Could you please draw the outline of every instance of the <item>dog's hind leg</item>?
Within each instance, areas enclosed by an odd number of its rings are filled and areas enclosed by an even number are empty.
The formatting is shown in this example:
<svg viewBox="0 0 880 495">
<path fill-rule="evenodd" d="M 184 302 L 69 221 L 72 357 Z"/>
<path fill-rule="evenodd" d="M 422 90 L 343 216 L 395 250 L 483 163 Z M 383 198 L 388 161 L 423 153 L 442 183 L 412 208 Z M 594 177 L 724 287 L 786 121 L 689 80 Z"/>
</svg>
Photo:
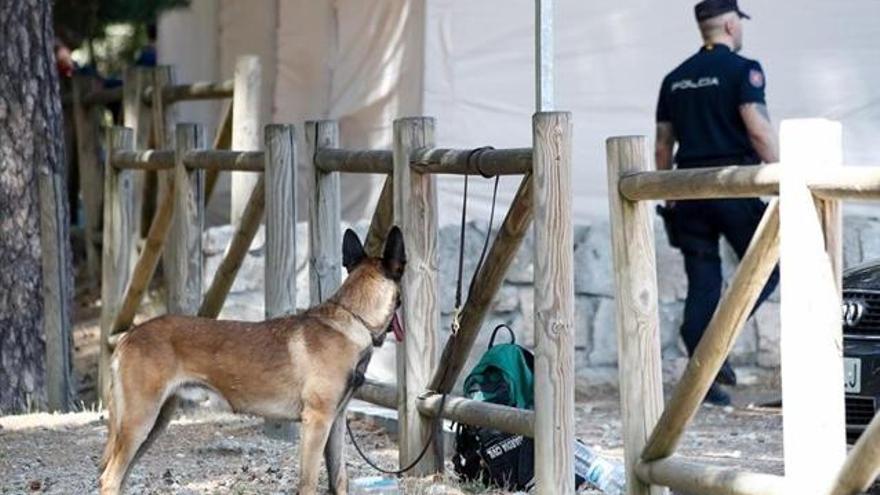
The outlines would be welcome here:
<svg viewBox="0 0 880 495">
<path fill-rule="evenodd" d="M 160 410 L 157 418 L 145 441 L 140 446 L 131 464 L 135 464 L 141 457 L 150 447 L 155 441 L 158 436 L 165 430 L 172 419 L 180 401 L 176 395 L 172 395 L 164 403 Z"/>
<path fill-rule="evenodd" d="M 306 408 L 302 414 L 302 430 L 300 447 L 301 453 L 299 495 L 316 495 L 320 467 L 321 455 L 324 450 L 334 419 L 335 410 L 319 410 L 312 408 Z"/>
<path fill-rule="evenodd" d="M 155 407 L 148 411 L 128 411 L 127 415 L 121 419 L 121 424 L 113 439 L 114 443 L 110 446 L 111 452 L 105 468 L 100 478 L 101 495 L 115 495 L 121 493 L 124 482 L 130 470 L 131 465 L 142 445 L 146 440 L 154 427 L 159 408 Z"/>
<path fill-rule="evenodd" d="M 123 377 L 118 372 L 114 378 L 113 420 L 106 450 L 105 465 L 100 480 L 101 495 L 115 495 L 120 493 L 132 464 L 145 442 L 153 431 L 162 408 L 164 391 L 156 388 L 149 389 L 133 382 L 126 383 Z"/>
<path fill-rule="evenodd" d="M 332 495 L 343 495 L 347 493 L 348 487 L 348 482 L 345 461 L 345 433 L 346 407 L 344 407 L 338 412 L 330 430 L 329 436 L 324 449 L 324 456 L 328 474 L 329 490 Z"/>
</svg>

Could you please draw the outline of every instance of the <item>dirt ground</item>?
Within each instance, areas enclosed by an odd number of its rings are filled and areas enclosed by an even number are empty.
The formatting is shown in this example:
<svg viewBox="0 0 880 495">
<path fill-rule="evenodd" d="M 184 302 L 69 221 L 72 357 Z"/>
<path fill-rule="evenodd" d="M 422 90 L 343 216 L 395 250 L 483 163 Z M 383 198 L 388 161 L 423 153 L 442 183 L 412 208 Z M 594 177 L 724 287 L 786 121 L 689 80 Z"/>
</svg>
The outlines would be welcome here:
<svg viewBox="0 0 880 495">
<path fill-rule="evenodd" d="M 129 480 L 129 493 L 143 494 L 294 494 L 299 462 L 296 446 L 263 436 L 261 419 L 195 409 L 176 419 L 136 466 Z M 38 414 L 0 417 L 0 494 L 76 494 L 96 492 L 97 466 L 106 437 L 105 417 L 99 411 L 62 415 Z M 780 474 L 782 470 L 781 417 L 776 411 L 751 407 L 721 408 L 704 407 L 685 436 L 680 451 L 683 456 L 698 461 Z M 609 393 L 577 406 L 578 437 L 589 444 L 598 446 L 606 456 L 619 460 L 622 456 L 619 411 L 615 397 Z M 359 441 L 375 459 L 389 467 L 395 464 L 397 452 L 387 433 L 370 422 L 358 421 L 352 423 Z M 481 492 L 478 487 L 459 485 L 449 479 L 412 480 L 402 492 L 416 494 L 468 493 Z M 376 475 L 357 455 L 349 443 L 347 463 L 351 479 Z"/>
<path fill-rule="evenodd" d="M 196 409 L 182 413 L 137 464 L 129 480 L 129 494 L 295 494 L 299 460 L 296 445 L 271 439 L 262 434 L 262 420 L 203 409 Z M 0 495 L 37 493 L 58 494 L 96 493 L 97 487 L 97 467 L 106 437 L 104 414 L 87 405 L 94 400 L 94 371 L 96 366 L 99 307 L 85 294 L 79 301 L 74 332 L 76 353 L 75 366 L 81 382 L 79 390 L 85 412 L 63 415 L 40 414 L 0 417 Z M 703 407 L 683 438 L 678 454 L 690 460 L 778 474 L 782 474 L 782 419 L 779 411 L 755 406 L 777 396 L 772 387 L 738 388 L 734 394 L 735 408 Z M 615 391 L 608 389 L 585 389 L 579 390 L 576 412 L 578 439 L 597 447 L 605 456 L 620 461 L 623 455 L 619 405 Z M 393 440 L 376 421 L 356 420 L 351 423 L 360 443 L 372 457 L 389 467 L 396 466 L 397 452 Z M 444 478 L 408 481 L 400 492 L 409 494 L 491 493 L 477 486 L 458 484 L 448 475 Z M 347 461 L 351 480 L 378 474 L 359 458 L 349 442 Z M 137 320 L 142 320 L 164 311 L 149 299 Z M 321 488 L 327 485 L 322 477 Z"/>
</svg>

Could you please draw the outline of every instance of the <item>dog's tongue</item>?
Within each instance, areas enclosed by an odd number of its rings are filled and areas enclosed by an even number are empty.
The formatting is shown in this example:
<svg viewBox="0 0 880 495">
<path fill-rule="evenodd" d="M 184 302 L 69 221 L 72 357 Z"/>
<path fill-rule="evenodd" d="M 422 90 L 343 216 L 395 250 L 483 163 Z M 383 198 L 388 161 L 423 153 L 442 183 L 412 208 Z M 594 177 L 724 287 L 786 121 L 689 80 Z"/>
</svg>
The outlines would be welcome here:
<svg viewBox="0 0 880 495">
<path fill-rule="evenodd" d="M 392 318 L 391 324 L 391 328 L 397 341 L 402 343 L 404 339 L 404 331 L 402 326 L 400 323 L 397 312 L 395 312 Z"/>
</svg>

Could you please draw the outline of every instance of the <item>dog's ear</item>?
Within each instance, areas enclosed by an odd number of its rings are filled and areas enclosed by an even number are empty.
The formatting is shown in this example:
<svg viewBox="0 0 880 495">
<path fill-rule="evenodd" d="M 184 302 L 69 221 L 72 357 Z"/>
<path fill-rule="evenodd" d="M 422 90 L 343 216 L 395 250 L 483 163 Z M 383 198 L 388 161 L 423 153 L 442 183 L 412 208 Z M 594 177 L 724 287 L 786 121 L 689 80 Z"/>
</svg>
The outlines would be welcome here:
<svg viewBox="0 0 880 495">
<path fill-rule="evenodd" d="M 402 278 L 406 263 L 406 256 L 402 231 L 397 226 L 393 226 L 387 236 L 384 249 L 382 262 L 385 270 L 389 277 L 398 281 Z"/>
<path fill-rule="evenodd" d="M 360 263 L 366 256 L 363 246 L 356 233 L 348 228 L 344 234 L 343 243 L 343 265 L 349 273 L 358 263 Z"/>
</svg>

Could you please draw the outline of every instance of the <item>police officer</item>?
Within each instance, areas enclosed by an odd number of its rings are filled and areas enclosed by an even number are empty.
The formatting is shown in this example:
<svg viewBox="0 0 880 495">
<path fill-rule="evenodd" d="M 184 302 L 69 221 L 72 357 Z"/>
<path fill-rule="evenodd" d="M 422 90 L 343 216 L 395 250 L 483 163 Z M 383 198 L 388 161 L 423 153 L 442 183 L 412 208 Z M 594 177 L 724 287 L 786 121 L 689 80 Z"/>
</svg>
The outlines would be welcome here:
<svg viewBox="0 0 880 495">
<path fill-rule="evenodd" d="M 666 76 L 662 84 L 656 115 L 657 120 L 655 157 L 658 170 L 672 169 L 673 163 L 679 169 L 733 165 L 753 165 L 778 162 L 778 143 L 765 103 L 765 75 L 760 63 L 738 55 L 743 42 L 743 19 L 750 19 L 739 8 L 736 0 L 704 0 L 695 6 L 696 19 L 704 42 L 701 49 Z M 765 205 L 759 198 L 681 201 L 667 205 L 672 213 L 670 238 L 683 254 L 688 282 L 688 288 L 681 334 L 689 355 L 693 354 L 719 302 L 722 284 L 719 238 L 724 237 L 740 258 L 744 254 L 764 212 Z M 726 362 L 704 400 L 717 405 L 729 405 L 730 397 L 718 384 L 736 385 L 736 374 Z M 774 273 L 757 302 L 756 309 L 774 289 L 778 281 L 778 271 Z"/>
</svg>

